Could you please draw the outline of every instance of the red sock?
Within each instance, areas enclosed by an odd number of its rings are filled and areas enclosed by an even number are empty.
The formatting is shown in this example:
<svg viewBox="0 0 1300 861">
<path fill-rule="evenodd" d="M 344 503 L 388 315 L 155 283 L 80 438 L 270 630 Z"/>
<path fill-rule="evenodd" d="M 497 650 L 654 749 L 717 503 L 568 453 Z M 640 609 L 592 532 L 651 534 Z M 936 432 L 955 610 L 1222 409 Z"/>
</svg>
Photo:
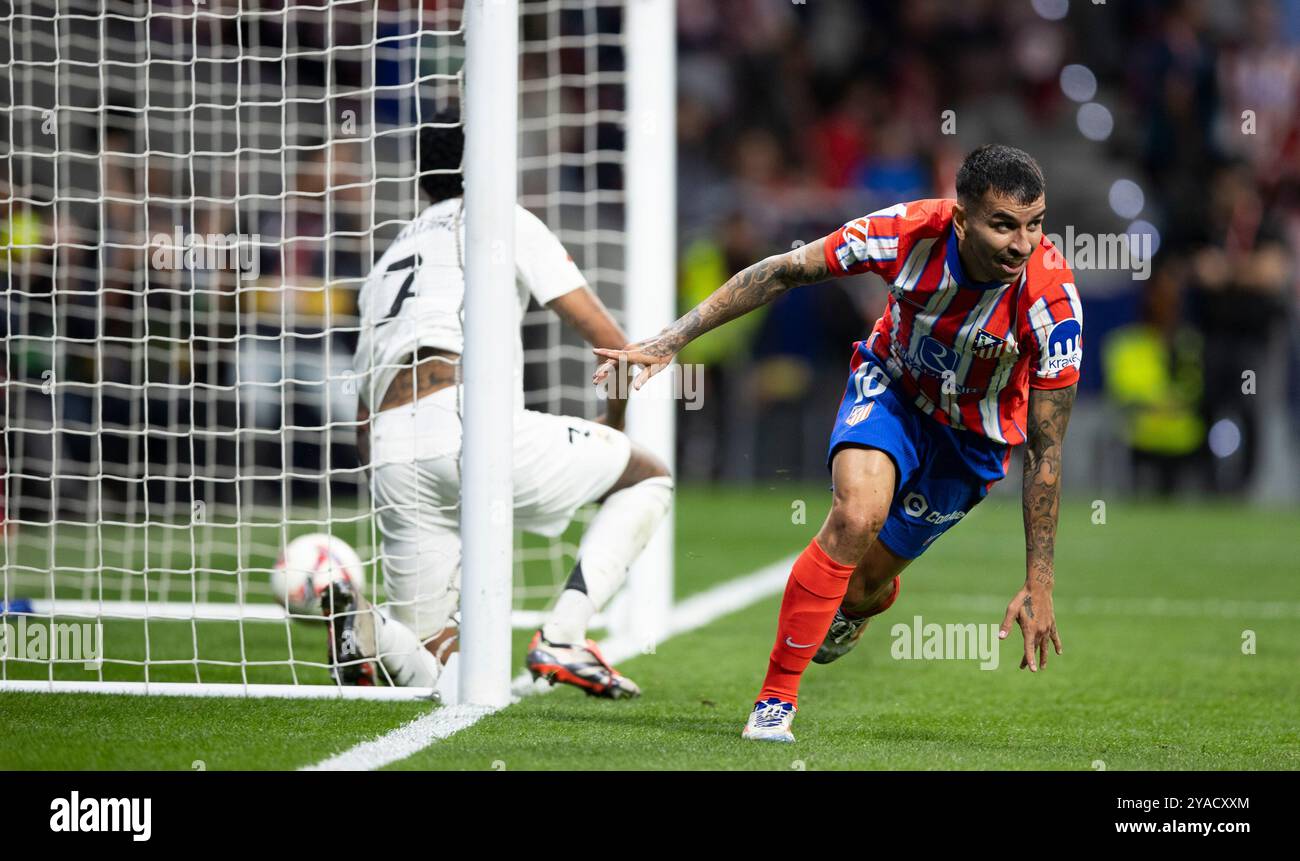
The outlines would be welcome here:
<svg viewBox="0 0 1300 861">
<path fill-rule="evenodd" d="M 841 564 L 831 559 L 813 539 L 794 563 L 786 588 L 780 611 L 776 641 L 770 656 L 768 671 L 758 699 L 774 696 L 797 705 L 797 694 L 801 675 L 825 637 L 847 589 L 848 583 L 855 566 Z"/>
</svg>

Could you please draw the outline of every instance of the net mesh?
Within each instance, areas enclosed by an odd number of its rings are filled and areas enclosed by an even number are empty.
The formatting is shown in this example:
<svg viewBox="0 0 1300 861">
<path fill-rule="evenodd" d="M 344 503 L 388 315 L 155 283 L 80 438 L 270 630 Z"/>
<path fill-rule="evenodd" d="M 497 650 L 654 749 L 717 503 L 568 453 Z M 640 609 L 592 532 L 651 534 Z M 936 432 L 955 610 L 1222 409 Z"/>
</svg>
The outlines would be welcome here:
<svg viewBox="0 0 1300 861">
<path fill-rule="evenodd" d="M 380 2 L 0 0 L 0 274 L 4 287 L 3 439 L 4 623 L 30 601 L 31 621 L 104 622 L 102 662 L 88 671 L 77 660 L 0 660 L 2 677 L 282 682 L 325 681 L 321 628 L 277 616 L 268 575 L 284 545 L 295 535 L 327 531 L 349 542 L 365 562 L 373 600 L 384 600 L 366 473 L 355 448 L 357 388 L 350 369 L 358 334 L 356 295 L 374 260 L 420 208 L 414 135 L 436 110 L 459 104 L 464 48 L 460 3 Z M 521 9 L 520 200 L 555 231 L 615 317 L 623 306 L 623 3 L 523 0 Z M 550 312 L 533 307 L 524 326 L 526 404 L 534 409 L 592 418 L 601 407 L 588 381 L 591 354 Z M 516 608 L 537 610 L 553 597 L 571 565 L 582 515 L 562 540 L 517 537 Z"/>
</svg>

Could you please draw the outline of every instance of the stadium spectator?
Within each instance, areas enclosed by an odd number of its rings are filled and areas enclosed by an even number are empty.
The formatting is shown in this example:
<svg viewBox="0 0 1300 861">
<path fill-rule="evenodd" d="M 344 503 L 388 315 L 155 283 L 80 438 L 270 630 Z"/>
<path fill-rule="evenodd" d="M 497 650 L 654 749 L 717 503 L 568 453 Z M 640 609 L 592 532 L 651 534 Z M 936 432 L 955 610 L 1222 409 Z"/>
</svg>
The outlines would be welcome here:
<svg viewBox="0 0 1300 861">
<path fill-rule="evenodd" d="M 1168 265 L 1159 268 L 1142 297 L 1141 319 L 1115 329 L 1106 337 L 1102 356 L 1106 395 L 1121 414 L 1124 443 L 1129 451 L 1133 485 L 1135 490 L 1168 496 L 1175 492 L 1189 473 L 1201 472 L 1198 490 L 1207 490 L 1204 473 L 1205 422 L 1202 413 L 1204 344 L 1201 335 L 1183 321 L 1179 300 L 1183 276 Z"/>
</svg>

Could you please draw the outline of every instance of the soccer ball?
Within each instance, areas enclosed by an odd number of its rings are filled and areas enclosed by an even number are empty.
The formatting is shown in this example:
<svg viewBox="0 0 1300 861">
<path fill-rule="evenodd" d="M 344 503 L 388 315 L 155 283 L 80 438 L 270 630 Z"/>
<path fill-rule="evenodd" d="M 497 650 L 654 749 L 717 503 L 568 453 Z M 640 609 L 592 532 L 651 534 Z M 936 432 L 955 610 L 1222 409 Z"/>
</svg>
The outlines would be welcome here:
<svg viewBox="0 0 1300 861">
<path fill-rule="evenodd" d="M 328 586 L 337 579 L 348 580 L 358 591 L 365 591 L 363 563 L 354 550 L 343 539 L 321 533 L 297 537 L 285 547 L 271 574 L 271 584 L 275 599 L 293 615 L 321 616 L 321 595 Z"/>
</svg>

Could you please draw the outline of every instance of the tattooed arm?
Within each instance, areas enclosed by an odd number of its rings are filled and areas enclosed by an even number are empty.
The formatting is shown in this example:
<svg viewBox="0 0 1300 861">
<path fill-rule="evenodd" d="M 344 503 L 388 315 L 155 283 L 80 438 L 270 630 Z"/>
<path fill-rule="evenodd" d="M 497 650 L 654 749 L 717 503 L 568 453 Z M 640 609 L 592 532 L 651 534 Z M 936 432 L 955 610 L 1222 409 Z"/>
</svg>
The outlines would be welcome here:
<svg viewBox="0 0 1300 861">
<path fill-rule="evenodd" d="M 606 359 L 597 371 L 592 382 L 600 383 L 619 362 L 644 367 L 634 382 L 635 389 L 669 364 L 674 356 L 691 341 L 703 334 L 772 301 L 792 288 L 825 280 L 830 274 L 824 259 L 824 238 L 782 254 L 773 255 L 750 266 L 735 275 L 692 310 L 653 338 L 627 345 L 620 350 L 596 349 L 594 353 Z"/>
<path fill-rule="evenodd" d="M 1077 384 L 1061 389 L 1030 389 L 1027 442 L 1025 447 L 1022 492 L 1026 543 L 1027 583 L 1052 588 L 1054 581 L 1054 543 L 1058 519 L 1063 439 L 1076 394 Z"/>
<path fill-rule="evenodd" d="M 1025 654 L 1020 666 L 1036 672 L 1039 665 L 1046 666 L 1048 658 L 1048 642 L 1052 643 L 1057 654 L 1061 654 L 1061 642 L 1056 629 L 1052 599 L 1054 580 L 1054 545 L 1058 520 L 1063 440 L 1078 385 L 1058 389 L 1030 389 L 1022 490 L 1026 544 L 1026 581 L 1024 587 L 1008 607 L 999 636 L 1006 637 L 1013 620 L 1019 621 L 1025 639 Z"/>
</svg>

